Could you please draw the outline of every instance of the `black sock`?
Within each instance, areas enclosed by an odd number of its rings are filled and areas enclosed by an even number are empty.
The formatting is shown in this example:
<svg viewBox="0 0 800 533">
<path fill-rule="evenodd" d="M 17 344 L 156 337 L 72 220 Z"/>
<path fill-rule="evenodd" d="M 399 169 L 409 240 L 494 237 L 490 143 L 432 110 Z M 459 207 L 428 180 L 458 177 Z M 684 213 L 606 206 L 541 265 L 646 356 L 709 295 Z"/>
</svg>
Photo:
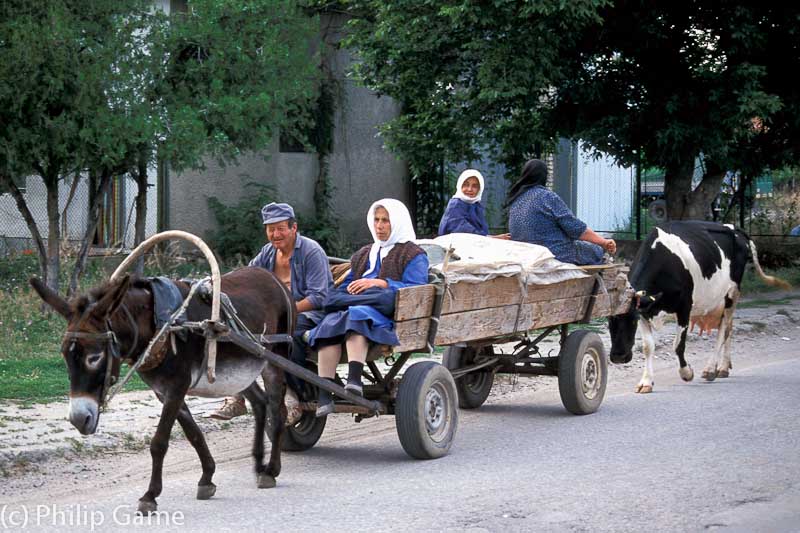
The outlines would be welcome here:
<svg viewBox="0 0 800 533">
<path fill-rule="evenodd" d="M 349 369 L 348 378 L 348 383 L 361 383 L 361 377 L 364 365 L 363 363 L 356 361 L 350 361 L 348 364 Z"/>
</svg>

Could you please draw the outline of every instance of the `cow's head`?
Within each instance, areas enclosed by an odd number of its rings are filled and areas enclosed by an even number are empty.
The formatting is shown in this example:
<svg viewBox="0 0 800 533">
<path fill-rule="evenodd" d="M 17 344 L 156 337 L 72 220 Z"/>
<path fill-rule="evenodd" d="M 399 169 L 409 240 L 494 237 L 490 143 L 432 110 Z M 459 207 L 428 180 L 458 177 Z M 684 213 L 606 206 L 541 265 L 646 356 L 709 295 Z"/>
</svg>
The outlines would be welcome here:
<svg viewBox="0 0 800 533">
<path fill-rule="evenodd" d="M 69 302 L 36 278 L 29 280 L 32 286 L 40 297 L 69 322 L 62 342 L 61 351 L 66 363 L 70 381 L 70 421 L 83 435 L 94 434 L 98 425 L 100 409 L 106 390 L 119 374 L 120 365 L 116 337 L 110 329 L 110 317 L 121 303 L 129 286 L 129 277 L 125 276 L 120 282 L 111 284 L 102 296 L 97 299 L 81 296 Z"/>
<path fill-rule="evenodd" d="M 626 314 L 609 317 L 609 331 L 612 345 L 609 356 L 612 363 L 623 364 L 631 361 L 638 321 L 641 316 L 652 316 L 655 304 L 661 299 L 662 293 L 649 295 L 644 291 L 637 291 L 632 299 L 630 308 Z"/>
</svg>

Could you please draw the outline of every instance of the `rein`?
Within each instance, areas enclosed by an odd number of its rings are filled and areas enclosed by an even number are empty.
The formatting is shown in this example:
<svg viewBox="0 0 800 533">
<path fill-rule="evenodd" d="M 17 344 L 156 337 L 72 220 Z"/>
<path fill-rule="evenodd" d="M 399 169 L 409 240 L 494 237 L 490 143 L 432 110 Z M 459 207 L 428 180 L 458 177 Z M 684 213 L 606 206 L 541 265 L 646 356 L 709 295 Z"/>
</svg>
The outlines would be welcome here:
<svg viewBox="0 0 800 533">
<path fill-rule="evenodd" d="M 106 346 L 105 352 L 108 358 L 104 380 L 104 384 L 101 401 L 101 408 L 107 404 L 109 390 L 116 380 L 113 374 L 113 361 L 129 360 L 138 342 L 139 334 L 138 327 L 131 313 L 125 305 L 121 303 L 121 307 L 132 329 L 134 336 L 134 341 L 124 359 L 120 356 L 119 341 L 114 331 L 113 332 L 110 316 L 106 321 L 107 331 L 100 333 L 76 332 L 67 331 L 64 335 L 64 339 L 72 340 L 73 342 L 78 339 L 99 340 L 106 340 Z"/>
</svg>

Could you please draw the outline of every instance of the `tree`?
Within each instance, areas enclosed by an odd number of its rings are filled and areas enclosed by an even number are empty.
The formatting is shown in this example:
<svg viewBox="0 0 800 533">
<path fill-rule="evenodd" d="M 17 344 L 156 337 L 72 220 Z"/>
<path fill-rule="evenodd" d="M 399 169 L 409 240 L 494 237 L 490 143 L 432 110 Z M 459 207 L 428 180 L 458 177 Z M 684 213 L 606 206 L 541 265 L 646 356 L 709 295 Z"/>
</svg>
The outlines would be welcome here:
<svg viewBox="0 0 800 533">
<path fill-rule="evenodd" d="M 557 136 L 579 139 L 615 157 L 619 163 L 665 168 L 667 201 L 671 218 L 703 218 L 727 170 L 778 167 L 798 154 L 798 91 L 786 75 L 798 63 L 798 9 L 732 2 L 720 5 L 697 2 L 658 4 L 643 1 L 519 2 L 452 2 L 352 0 L 344 3 L 354 17 L 350 44 L 363 60 L 356 72 L 367 86 L 403 102 L 404 115 L 384 128 L 390 147 L 411 161 L 412 170 L 443 159 L 451 161 L 474 160 L 485 150 L 515 171 L 524 158 L 552 147 Z M 696 159 L 702 159 L 706 176 L 695 190 L 690 187 Z"/>
<path fill-rule="evenodd" d="M 139 41 L 148 6 L 139 0 L 82 2 L 32 0 L 28 2 L 4 2 L 0 8 L 0 121 L 3 125 L 0 135 L 0 182 L 10 190 L 30 230 L 39 254 L 42 276 L 50 287 L 58 289 L 60 268 L 59 251 L 60 243 L 58 189 L 62 177 L 90 168 L 98 174 L 97 187 L 92 193 L 99 198 L 107 187 L 113 174 L 127 170 L 130 164 L 128 147 L 152 135 L 144 122 L 130 119 L 132 113 L 128 106 L 135 88 L 130 82 L 130 74 L 142 50 Z M 47 246 L 15 181 L 35 173 L 43 179 L 47 190 Z M 89 218 L 96 217 L 97 203 L 90 206 Z"/>
<path fill-rule="evenodd" d="M 554 139 L 542 117 L 542 103 L 554 82 L 561 76 L 560 52 L 583 27 L 597 19 L 597 1 L 587 0 L 564 2 L 549 0 L 522 3 L 505 0 L 491 2 L 351 0 L 343 3 L 353 17 L 347 43 L 360 58 L 354 72 L 364 85 L 403 103 L 403 114 L 383 128 L 387 145 L 408 161 L 418 201 L 416 217 L 424 230 L 437 225 L 445 192 L 441 185 L 444 162 L 474 161 L 488 155 L 505 164 L 516 174 L 525 159 L 554 145 Z"/>
<path fill-rule="evenodd" d="M 566 75 L 556 86 L 547 118 L 559 134 L 581 138 L 624 163 L 662 167 L 665 171 L 665 193 L 670 219 L 706 218 L 727 170 L 740 170 L 753 177 L 766 167 L 778 167 L 798 154 L 798 91 L 785 74 L 798 65 L 798 10 L 773 7 L 770 3 L 724 3 L 680 2 L 661 5 L 643 1 L 617 1 L 600 9 L 601 22 L 587 28 L 576 48 L 564 56 Z M 697 159 L 703 162 L 704 178 L 693 191 L 692 177 Z"/>
<path fill-rule="evenodd" d="M 73 290 L 84 266 L 90 240 L 96 226 L 99 202 L 113 177 L 128 172 L 137 177 L 137 241 L 143 237 L 147 166 L 160 158 L 177 169 L 200 166 L 207 155 L 231 162 L 241 151 L 265 148 L 278 127 L 294 128 L 299 120 L 287 120 L 291 110 L 300 118 L 313 93 L 315 68 L 309 48 L 315 21 L 299 11 L 295 3 L 275 0 L 225 2 L 195 0 L 188 11 L 167 17 L 141 0 L 78 2 L 71 0 L 6 2 L 0 8 L 0 119 L 4 126 L 0 134 L 0 186 L 10 189 L 37 245 L 43 276 L 50 287 L 58 289 L 59 258 L 58 185 L 62 177 L 78 171 L 89 173 L 92 189 L 87 229 L 70 284 Z M 48 237 L 46 245 L 14 180 L 35 173 L 44 179 L 48 193 Z"/>
</svg>

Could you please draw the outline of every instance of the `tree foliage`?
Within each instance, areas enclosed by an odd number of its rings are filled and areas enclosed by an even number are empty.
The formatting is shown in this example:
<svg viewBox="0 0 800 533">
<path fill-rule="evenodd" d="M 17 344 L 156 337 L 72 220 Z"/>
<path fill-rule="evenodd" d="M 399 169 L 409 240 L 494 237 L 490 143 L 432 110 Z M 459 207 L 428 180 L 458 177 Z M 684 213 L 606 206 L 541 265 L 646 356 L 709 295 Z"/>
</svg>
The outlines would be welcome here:
<svg viewBox="0 0 800 533">
<path fill-rule="evenodd" d="M 147 167 L 158 158 L 177 169 L 202 166 L 204 156 L 230 161 L 243 151 L 265 148 L 278 127 L 293 128 L 309 115 L 305 110 L 313 99 L 315 67 L 310 47 L 316 20 L 298 9 L 296 2 L 276 0 L 238 1 L 193 0 L 188 10 L 167 15 L 142 0 L 48 0 L 8 1 L 0 4 L 0 160 L 0 184 L 12 192 L 36 242 L 45 279 L 57 289 L 59 264 L 58 185 L 64 176 L 84 171 L 97 179 L 97 187 L 92 191 L 87 232 L 73 278 L 80 273 L 94 226 L 99 200 L 113 177 L 130 171 L 141 185 L 137 205 L 143 208 Z M 48 193 L 48 222 L 47 249 L 15 180 L 33 174 L 43 177 Z"/>
<path fill-rule="evenodd" d="M 800 10 L 763 3 L 730 2 L 719 4 L 692 2 L 661 4 L 638 1 L 616 1 L 600 9 L 601 22 L 588 28 L 572 52 L 563 56 L 568 74 L 557 85 L 546 117 L 558 134 L 585 139 L 596 148 L 611 154 L 624 163 L 661 167 L 666 171 L 665 183 L 669 214 L 673 218 L 703 218 L 719 189 L 726 170 L 740 170 L 753 177 L 767 167 L 777 168 L 798 155 L 799 92 L 786 73 L 799 65 Z M 691 179 L 697 157 L 703 160 L 705 175 L 697 189 L 691 190 Z"/>
<path fill-rule="evenodd" d="M 623 163 L 665 168 L 667 193 L 672 218 L 702 218 L 727 169 L 754 173 L 768 165 L 775 169 L 798 155 L 798 90 L 787 75 L 799 62 L 798 10 L 765 3 L 730 2 L 721 4 L 686 2 L 660 4 L 639 0 L 558 2 L 554 1 L 432 2 L 424 0 L 352 0 L 344 2 L 354 17 L 350 44 L 362 59 L 355 72 L 367 86 L 402 101 L 405 114 L 384 128 L 390 146 L 420 168 L 435 161 L 473 160 L 486 151 L 515 171 L 526 156 L 551 148 L 556 137 L 579 138 Z M 707 176 L 693 192 L 690 178 L 698 156 L 702 158 Z"/>
</svg>

